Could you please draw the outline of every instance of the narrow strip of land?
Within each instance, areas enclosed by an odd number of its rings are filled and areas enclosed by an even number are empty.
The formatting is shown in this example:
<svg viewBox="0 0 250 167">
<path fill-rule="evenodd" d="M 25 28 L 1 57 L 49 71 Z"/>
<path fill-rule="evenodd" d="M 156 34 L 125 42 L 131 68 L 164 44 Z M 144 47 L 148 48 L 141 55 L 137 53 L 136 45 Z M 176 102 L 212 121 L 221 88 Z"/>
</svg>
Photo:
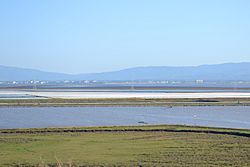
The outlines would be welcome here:
<svg viewBox="0 0 250 167">
<path fill-rule="evenodd" d="M 48 98 L 56 98 L 77 99 L 89 99 L 108 98 L 112 98 L 110 99 L 117 98 L 151 98 L 158 99 L 165 98 L 165 99 L 169 98 L 173 99 L 184 98 L 250 98 L 250 92 L 196 92 L 180 92 L 176 93 L 168 92 L 139 92 L 129 91 L 131 92 L 115 91 L 108 92 L 102 91 L 64 91 L 66 90 L 57 91 L 49 90 L 51 91 L 37 90 L 1 90 L 0 93 L 3 95 L 27 95 L 35 97 Z"/>
<path fill-rule="evenodd" d="M 149 126 L 128 126 L 98 127 L 72 127 L 66 128 L 68 127 L 62 128 L 41 128 L 19 129 L 0 129 L 0 134 L 31 134 L 38 133 L 36 134 L 47 133 L 84 133 L 109 132 L 161 132 L 179 132 L 202 133 L 217 134 L 230 135 L 239 136 L 250 137 L 250 130 L 244 129 L 235 129 L 223 128 L 219 128 L 192 126 L 170 125 L 151 125 Z"/>
<path fill-rule="evenodd" d="M 151 98 L 99 98 L 93 99 L 95 98 L 85 99 L 72 99 L 52 98 L 46 99 L 0 99 L 0 106 L 56 106 L 250 106 L 250 98 L 157 98 L 159 99 Z"/>
</svg>

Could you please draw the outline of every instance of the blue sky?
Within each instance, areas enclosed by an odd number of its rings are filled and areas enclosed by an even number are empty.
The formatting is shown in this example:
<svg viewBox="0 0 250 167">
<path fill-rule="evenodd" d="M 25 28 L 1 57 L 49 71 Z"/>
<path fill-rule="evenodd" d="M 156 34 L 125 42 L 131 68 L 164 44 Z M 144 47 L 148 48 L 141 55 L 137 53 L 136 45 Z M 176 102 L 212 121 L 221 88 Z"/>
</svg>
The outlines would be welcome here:
<svg viewBox="0 0 250 167">
<path fill-rule="evenodd" d="M 49 71 L 72 73 L 82 73 L 108 71 L 138 66 L 179 66 L 234 62 L 250 61 L 250 0 L 244 0 L 132 0 L 72 0 L 68 1 L 60 0 L 7 0 L 5 1 L 0 1 L 0 64 L 3 65 L 32 68 Z"/>
</svg>

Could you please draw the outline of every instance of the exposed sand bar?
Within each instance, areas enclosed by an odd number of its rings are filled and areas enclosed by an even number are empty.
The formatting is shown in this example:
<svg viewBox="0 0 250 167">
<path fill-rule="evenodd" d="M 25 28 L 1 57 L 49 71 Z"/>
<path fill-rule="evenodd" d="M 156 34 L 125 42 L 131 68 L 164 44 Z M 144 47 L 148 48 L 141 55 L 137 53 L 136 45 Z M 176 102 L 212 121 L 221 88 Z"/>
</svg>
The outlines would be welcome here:
<svg viewBox="0 0 250 167">
<path fill-rule="evenodd" d="M 19 91 L 10 90 L 12 91 L 5 90 L 7 91 L 4 90 L 0 91 L 1 96 L 2 95 L 21 95 L 19 94 L 26 95 L 37 96 L 41 97 L 54 98 L 61 98 L 76 99 L 83 98 L 81 99 L 102 98 L 157 98 L 209 98 L 250 98 L 250 93 L 248 92 L 224 92 L 194 93 L 169 93 L 155 92 L 151 93 L 139 92 L 61 92 L 63 91 L 58 92 L 54 92 L 52 91 L 48 92 L 39 90 L 35 91 L 24 91 L 18 90 Z"/>
</svg>

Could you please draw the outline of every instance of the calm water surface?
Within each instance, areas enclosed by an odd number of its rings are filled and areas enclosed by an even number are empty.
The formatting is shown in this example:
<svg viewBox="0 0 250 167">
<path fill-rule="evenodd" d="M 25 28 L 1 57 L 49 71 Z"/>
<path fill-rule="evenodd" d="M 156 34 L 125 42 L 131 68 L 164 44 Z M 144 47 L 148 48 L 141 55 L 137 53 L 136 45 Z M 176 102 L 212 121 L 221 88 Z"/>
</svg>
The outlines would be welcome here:
<svg viewBox="0 0 250 167">
<path fill-rule="evenodd" d="M 55 127 L 78 126 L 99 126 L 122 125 L 131 125 L 154 124 L 172 124 L 193 125 L 217 127 L 238 128 L 250 129 L 250 106 L 212 106 L 207 107 L 174 107 L 170 108 L 166 107 L 0 107 L 0 129 L 11 128 L 22 128 Z"/>
</svg>

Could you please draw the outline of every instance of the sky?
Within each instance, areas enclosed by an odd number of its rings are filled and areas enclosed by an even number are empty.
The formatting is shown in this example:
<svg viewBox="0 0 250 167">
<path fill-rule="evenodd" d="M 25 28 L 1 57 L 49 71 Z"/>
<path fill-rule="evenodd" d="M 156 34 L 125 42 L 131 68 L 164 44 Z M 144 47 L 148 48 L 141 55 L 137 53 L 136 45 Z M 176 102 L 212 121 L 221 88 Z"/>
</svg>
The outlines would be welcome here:
<svg viewBox="0 0 250 167">
<path fill-rule="evenodd" d="M 144 66 L 189 66 L 205 64 L 214 64 L 230 62 L 250 62 L 250 0 L 244 0 L 125 0 L 21 0 L 2 0 L 0 3 L 0 65 L 31 68 L 48 71 L 70 73 L 85 73 L 110 71 L 133 67 Z"/>
</svg>

